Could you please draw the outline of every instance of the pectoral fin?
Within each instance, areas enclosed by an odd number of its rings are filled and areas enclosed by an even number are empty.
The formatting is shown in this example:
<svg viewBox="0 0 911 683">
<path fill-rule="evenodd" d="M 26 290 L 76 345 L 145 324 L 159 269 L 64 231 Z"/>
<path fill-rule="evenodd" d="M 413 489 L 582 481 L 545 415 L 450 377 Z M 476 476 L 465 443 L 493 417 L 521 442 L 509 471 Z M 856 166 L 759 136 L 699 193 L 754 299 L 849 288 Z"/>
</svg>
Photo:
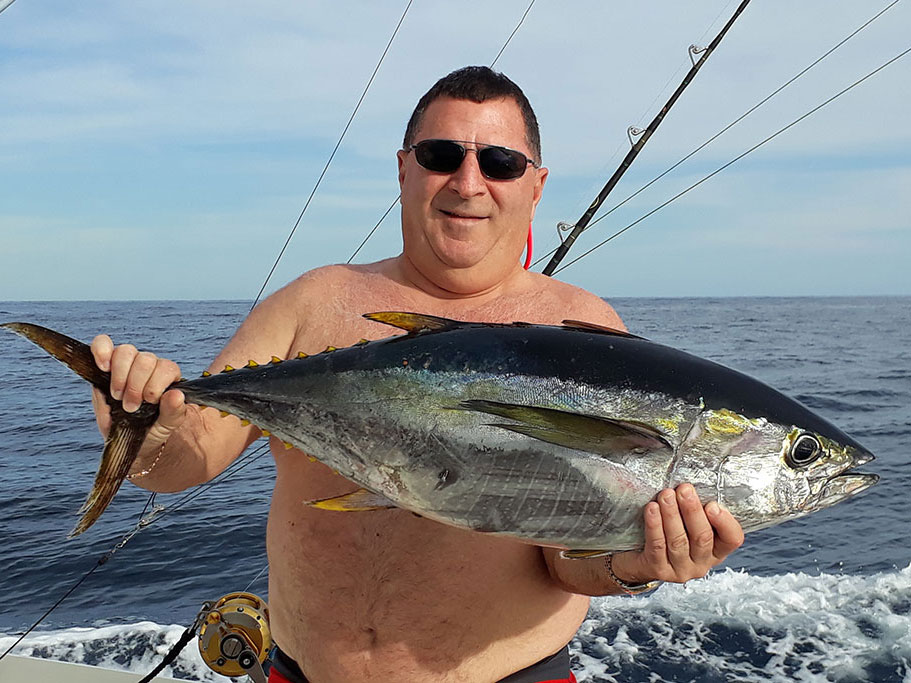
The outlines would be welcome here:
<svg viewBox="0 0 911 683">
<path fill-rule="evenodd" d="M 380 494 L 375 493 L 362 488 L 350 493 L 339 496 L 307 502 L 310 506 L 325 510 L 350 512 L 348 511 L 367 511 L 392 508 L 396 507 L 394 503 Z"/>
<path fill-rule="evenodd" d="M 665 454 L 673 448 L 664 435 L 652 426 L 640 422 L 586 415 L 553 409 L 480 400 L 467 400 L 460 404 L 462 408 L 513 419 L 517 424 L 495 424 L 494 426 L 558 445 L 593 453 L 623 465 L 630 456 L 642 457 L 645 453 L 660 452 Z"/>
</svg>

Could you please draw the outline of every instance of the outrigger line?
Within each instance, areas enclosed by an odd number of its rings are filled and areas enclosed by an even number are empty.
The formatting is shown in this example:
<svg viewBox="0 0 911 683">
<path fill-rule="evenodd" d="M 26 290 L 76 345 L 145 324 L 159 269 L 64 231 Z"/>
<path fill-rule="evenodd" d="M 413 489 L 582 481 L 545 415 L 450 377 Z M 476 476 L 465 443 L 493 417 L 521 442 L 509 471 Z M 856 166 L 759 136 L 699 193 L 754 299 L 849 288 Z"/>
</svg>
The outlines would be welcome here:
<svg viewBox="0 0 911 683">
<path fill-rule="evenodd" d="M 743 0 L 726 24 L 706 48 L 700 48 L 692 44 L 688 50 L 693 65 L 680 84 L 647 128 L 643 130 L 633 127 L 628 128 L 631 148 L 619 166 L 581 218 L 571 226 L 572 231 L 563 241 L 542 273 L 550 277 L 578 237 L 586 228 L 593 217 L 649 139 L 661 123 L 668 112 L 691 82 L 702 66 L 749 3 L 751 0 Z M 698 60 L 694 60 L 694 55 L 702 53 Z M 560 223 L 561 229 L 567 224 Z M 635 136 L 639 140 L 632 141 Z"/>
</svg>

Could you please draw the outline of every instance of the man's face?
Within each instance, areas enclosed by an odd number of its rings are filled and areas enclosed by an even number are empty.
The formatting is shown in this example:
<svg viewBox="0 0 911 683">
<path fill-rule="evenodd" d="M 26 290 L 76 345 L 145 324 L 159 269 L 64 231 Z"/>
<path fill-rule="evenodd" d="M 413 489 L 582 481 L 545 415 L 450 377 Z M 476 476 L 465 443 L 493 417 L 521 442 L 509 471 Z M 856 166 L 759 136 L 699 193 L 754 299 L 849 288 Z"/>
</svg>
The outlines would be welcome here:
<svg viewBox="0 0 911 683">
<path fill-rule="evenodd" d="M 459 168 L 451 173 L 438 173 L 423 168 L 416 161 L 414 152 L 399 151 L 398 156 L 402 211 L 404 254 L 423 275 L 448 288 L 463 294 L 491 286 L 517 268 L 536 205 L 540 199 L 547 172 L 529 165 L 524 175 L 514 180 L 495 180 L 484 177 L 479 167 L 477 155 L 469 150 Z M 518 105 L 511 99 L 500 99 L 479 103 L 445 97 L 433 101 L 427 109 L 413 142 L 431 139 L 446 139 L 497 145 L 517 150 L 534 158 L 526 139 L 524 122 Z"/>
</svg>

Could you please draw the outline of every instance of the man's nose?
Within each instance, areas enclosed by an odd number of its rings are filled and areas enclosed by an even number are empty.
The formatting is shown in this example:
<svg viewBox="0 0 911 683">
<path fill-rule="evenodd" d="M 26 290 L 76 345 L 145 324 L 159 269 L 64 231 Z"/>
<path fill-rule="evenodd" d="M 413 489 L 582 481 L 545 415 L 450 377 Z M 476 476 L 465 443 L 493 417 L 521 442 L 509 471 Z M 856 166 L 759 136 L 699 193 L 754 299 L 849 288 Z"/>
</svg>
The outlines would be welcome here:
<svg viewBox="0 0 911 683">
<path fill-rule="evenodd" d="M 478 161 L 477 150 L 468 149 L 464 158 L 458 169 L 452 173 L 449 180 L 448 187 L 462 197 L 466 198 L 485 193 L 487 189 L 486 179 L 480 169 Z"/>
</svg>

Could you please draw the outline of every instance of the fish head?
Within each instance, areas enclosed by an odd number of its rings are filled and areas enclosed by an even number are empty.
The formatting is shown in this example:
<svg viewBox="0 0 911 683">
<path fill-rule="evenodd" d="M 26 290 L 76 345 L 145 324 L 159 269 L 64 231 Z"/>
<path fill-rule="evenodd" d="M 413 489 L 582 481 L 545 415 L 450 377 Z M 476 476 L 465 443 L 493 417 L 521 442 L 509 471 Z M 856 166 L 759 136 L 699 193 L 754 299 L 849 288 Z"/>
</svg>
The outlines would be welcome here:
<svg viewBox="0 0 911 683">
<path fill-rule="evenodd" d="M 878 475 L 854 471 L 859 467 L 874 460 L 873 454 L 853 439 L 834 427 L 819 420 L 810 428 L 776 423 L 765 419 L 752 420 L 753 429 L 742 432 L 720 462 L 718 476 L 718 499 L 734 514 L 746 532 L 770 526 L 826 508 L 846 500 L 866 490 L 878 481 Z"/>
</svg>

